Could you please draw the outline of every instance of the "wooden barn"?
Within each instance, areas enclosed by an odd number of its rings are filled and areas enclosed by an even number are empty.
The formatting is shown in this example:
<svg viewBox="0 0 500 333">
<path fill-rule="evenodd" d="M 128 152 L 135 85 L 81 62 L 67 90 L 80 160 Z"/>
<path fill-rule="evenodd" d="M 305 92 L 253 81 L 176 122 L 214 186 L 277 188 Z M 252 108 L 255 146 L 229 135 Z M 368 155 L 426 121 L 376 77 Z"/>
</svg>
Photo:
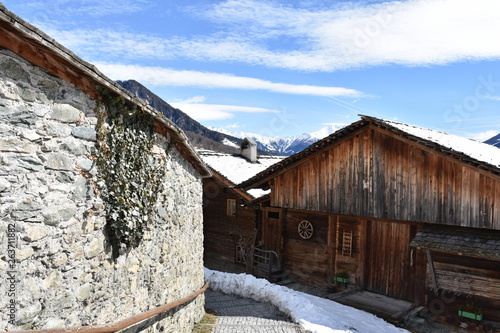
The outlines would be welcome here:
<svg viewBox="0 0 500 333">
<path fill-rule="evenodd" d="M 267 202 L 259 204 L 261 211 L 256 242 L 266 250 L 277 253 L 280 265 L 293 277 L 303 283 L 326 287 L 348 277 L 349 286 L 411 301 L 417 304 L 428 305 L 433 313 L 458 315 L 458 310 L 473 304 L 489 320 L 500 321 L 500 149 L 491 146 L 456 136 L 362 115 L 362 119 L 336 132 L 306 149 L 274 165 L 239 185 L 243 189 L 263 188 L 271 190 Z"/>
<path fill-rule="evenodd" d="M 232 182 L 215 170 L 212 169 L 212 177 L 204 179 L 203 187 L 204 223 L 204 258 L 205 266 L 212 269 L 235 272 L 243 272 L 247 271 L 246 266 L 247 247 L 254 244 L 255 235 L 254 234 L 257 209 L 249 207 L 248 203 L 254 200 L 254 197 L 242 190 L 237 188 Z"/>
<path fill-rule="evenodd" d="M 228 154 L 202 150 L 198 151 L 204 162 L 211 167 L 212 177 L 204 179 L 203 187 L 204 239 L 204 256 L 205 266 L 209 268 L 231 272 L 250 272 L 248 257 L 251 249 L 255 242 L 255 234 L 257 217 L 260 212 L 254 204 L 249 205 L 266 192 L 259 190 L 245 191 L 237 187 L 236 184 L 253 176 L 276 162 L 281 161 L 284 157 L 268 156 L 261 156 L 257 159 L 251 160 L 248 156 L 257 156 L 256 144 L 252 145 L 248 142 L 255 141 L 244 139 L 241 147 L 241 155 Z M 247 154 L 243 154 L 249 150 L 255 150 Z"/>
</svg>

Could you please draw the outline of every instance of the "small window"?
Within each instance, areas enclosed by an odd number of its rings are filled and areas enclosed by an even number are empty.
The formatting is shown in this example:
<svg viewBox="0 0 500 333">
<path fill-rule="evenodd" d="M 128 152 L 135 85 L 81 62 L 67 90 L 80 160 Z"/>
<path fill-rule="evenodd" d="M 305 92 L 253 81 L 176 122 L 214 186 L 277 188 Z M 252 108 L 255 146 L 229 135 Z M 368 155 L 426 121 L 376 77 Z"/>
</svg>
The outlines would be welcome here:
<svg viewBox="0 0 500 333">
<path fill-rule="evenodd" d="M 236 216 L 236 199 L 227 199 L 227 216 Z"/>
</svg>

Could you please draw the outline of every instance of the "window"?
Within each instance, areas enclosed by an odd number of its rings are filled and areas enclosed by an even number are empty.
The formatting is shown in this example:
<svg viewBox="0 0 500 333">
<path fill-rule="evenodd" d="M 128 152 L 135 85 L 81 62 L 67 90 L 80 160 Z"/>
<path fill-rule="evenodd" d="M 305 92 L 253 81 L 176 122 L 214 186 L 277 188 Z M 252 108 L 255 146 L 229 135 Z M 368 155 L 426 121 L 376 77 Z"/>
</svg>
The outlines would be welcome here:
<svg viewBox="0 0 500 333">
<path fill-rule="evenodd" d="M 236 216 L 236 199 L 227 199 L 227 216 Z"/>
</svg>

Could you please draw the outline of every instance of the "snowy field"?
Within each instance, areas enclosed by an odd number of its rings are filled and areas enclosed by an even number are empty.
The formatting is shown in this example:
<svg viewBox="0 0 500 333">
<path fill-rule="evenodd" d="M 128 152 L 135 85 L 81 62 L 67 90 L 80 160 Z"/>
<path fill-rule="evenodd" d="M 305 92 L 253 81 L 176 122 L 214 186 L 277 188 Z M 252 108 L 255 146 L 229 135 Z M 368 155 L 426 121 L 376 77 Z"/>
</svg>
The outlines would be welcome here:
<svg viewBox="0 0 500 333">
<path fill-rule="evenodd" d="M 408 332 L 389 323 L 369 313 L 325 299 L 290 289 L 286 287 L 273 284 L 264 279 L 259 279 L 247 274 L 233 274 L 216 271 L 205 268 L 205 278 L 210 284 L 210 288 L 219 291 L 264 302 L 269 302 L 276 306 L 304 328 L 314 333 L 397 333 Z"/>
</svg>

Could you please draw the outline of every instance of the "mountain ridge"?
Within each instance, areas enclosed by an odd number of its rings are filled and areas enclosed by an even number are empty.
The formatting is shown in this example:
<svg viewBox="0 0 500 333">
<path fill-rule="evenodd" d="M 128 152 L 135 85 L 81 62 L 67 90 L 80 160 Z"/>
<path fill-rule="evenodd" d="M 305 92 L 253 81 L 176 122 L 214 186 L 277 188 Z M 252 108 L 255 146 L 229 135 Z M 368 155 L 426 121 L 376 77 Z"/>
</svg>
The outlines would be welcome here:
<svg viewBox="0 0 500 333">
<path fill-rule="evenodd" d="M 492 145 L 498 148 L 500 148 L 500 132 L 499 134 L 483 142 Z"/>
<path fill-rule="evenodd" d="M 278 155 L 286 155 L 284 156 L 292 155 L 306 148 L 343 127 L 340 125 L 329 125 L 317 131 L 309 133 L 304 133 L 296 136 L 286 137 L 268 137 L 253 133 L 241 132 L 233 132 L 223 129 L 209 128 L 218 132 L 242 139 L 246 137 L 250 137 L 255 140 L 259 149 L 266 150 Z"/>
</svg>

